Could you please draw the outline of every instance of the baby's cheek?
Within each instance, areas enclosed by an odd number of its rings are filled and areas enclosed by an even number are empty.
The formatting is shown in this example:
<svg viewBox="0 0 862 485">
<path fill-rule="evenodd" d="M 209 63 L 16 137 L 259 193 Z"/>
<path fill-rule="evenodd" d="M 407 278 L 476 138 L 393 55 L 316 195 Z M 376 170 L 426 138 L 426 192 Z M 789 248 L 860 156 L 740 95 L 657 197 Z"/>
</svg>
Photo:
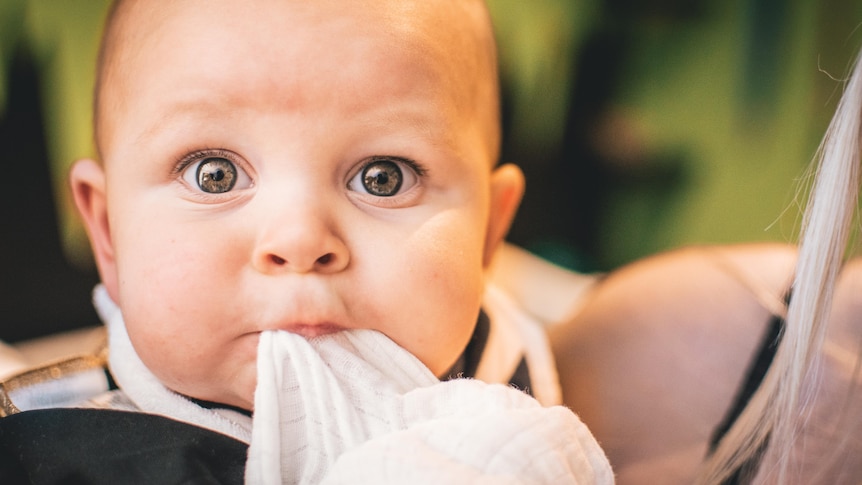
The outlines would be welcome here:
<svg viewBox="0 0 862 485">
<path fill-rule="evenodd" d="M 413 300 L 423 302 L 424 312 L 428 319 L 416 331 L 422 338 L 416 350 L 409 349 L 427 366 L 437 375 L 445 373 L 462 353 L 473 332 L 481 304 L 481 298 L 483 290 L 479 259 L 474 256 L 461 259 L 450 255 L 443 259 L 439 259 L 433 267 L 429 267 L 425 281 L 431 283 L 423 286 L 421 297 Z"/>
<path fill-rule="evenodd" d="M 460 354 L 470 337 L 479 309 L 478 299 L 470 295 L 470 292 L 457 289 L 451 291 L 439 289 L 435 298 L 428 298 L 424 295 L 417 297 L 424 300 L 423 308 L 414 308 L 412 312 L 405 315 L 403 320 L 407 327 L 404 331 L 411 336 L 412 348 L 408 349 L 416 355 L 430 368 L 436 372 L 441 366 L 446 367 Z"/>
</svg>

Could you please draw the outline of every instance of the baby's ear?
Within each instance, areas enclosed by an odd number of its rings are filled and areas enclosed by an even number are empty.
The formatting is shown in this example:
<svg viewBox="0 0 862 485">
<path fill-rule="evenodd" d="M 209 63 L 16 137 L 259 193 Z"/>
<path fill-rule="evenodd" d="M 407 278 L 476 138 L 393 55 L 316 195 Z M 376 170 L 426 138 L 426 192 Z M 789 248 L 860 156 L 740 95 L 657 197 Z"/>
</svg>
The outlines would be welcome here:
<svg viewBox="0 0 862 485">
<path fill-rule="evenodd" d="M 488 224 L 485 243 L 483 264 L 487 268 L 490 264 L 496 250 L 504 239 L 511 225 L 524 192 L 525 183 L 523 174 L 519 167 L 512 164 L 505 164 L 496 168 L 491 175 L 490 183 L 491 187 L 490 193 L 491 197 Z"/>
<path fill-rule="evenodd" d="M 116 267 L 108 217 L 105 177 L 104 169 L 95 160 L 83 159 L 75 162 L 71 169 L 69 176 L 72 194 L 78 211 L 82 218 L 87 231 L 101 279 L 113 300 L 118 301 L 118 293 Z"/>
</svg>

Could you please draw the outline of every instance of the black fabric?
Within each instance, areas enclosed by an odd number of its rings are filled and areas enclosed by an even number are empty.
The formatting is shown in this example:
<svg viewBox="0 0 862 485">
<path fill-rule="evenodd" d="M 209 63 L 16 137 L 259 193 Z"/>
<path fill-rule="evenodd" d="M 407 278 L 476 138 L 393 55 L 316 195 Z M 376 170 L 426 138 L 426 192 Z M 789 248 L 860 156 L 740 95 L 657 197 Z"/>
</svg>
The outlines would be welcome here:
<svg viewBox="0 0 862 485">
<path fill-rule="evenodd" d="M 228 436 L 174 420 L 149 414 L 97 409 L 52 409 L 28 411 L 0 419 L 0 483 L 8 485 L 31 484 L 243 484 L 247 445 Z"/>
<path fill-rule="evenodd" d="M 530 379 L 529 370 L 526 359 L 522 358 L 514 373 L 510 379 L 509 384 L 518 389 L 532 396 L 531 380 Z"/>
<path fill-rule="evenodd" d="M 476 377 L 476 372 L 479 368 L 479 364 L 485 351 L 485 347 L 488 343 L 488 336 L 491 332 L 491 320 L 485 310 L 479 310 L 479 317 L 476 321 L 476 326 L 473 330 L 473 335 L 459 358 L 446 374 L 443 380 L 455 379 L 462 377 Z M 509 384 L 532 396 L 533 394 L 530 379 L 530 373 L 526 359 L 522 357 L 514 373 L 509 379 Z"/>
<path fill-rule="evenodd" d="M 490 331 L 490 320 L 485 311 L 481 310 L 471 338 L 464 351 L 456 362 L 445 375 L 444 380 L 464 377 L 469 378 L 474 378 L 486 346 Z M 532 395 L 530 375 L 526 360 L 522 358 L 514 373 L 509 380 L 509 384 L 526 393 Z"/>
<path fill-rule="evenodd" d="M 444 376 L 444 380 L 452 379 L 462 377 L 474 377 L 485 348 L 490 331 L 490 320 L 484 310 L 480 310 L 474 330 L 470 340 L 459 358 Z"/>
<path fill-rule="evenodd" d="M 766 332 L 763 338 L 758 352 L 749 367 L 742 385 L 738 391 L 731 407 L 721 422 L 714 431 L 710 443 L 709 453 L 714 452 L 721 440 L 737 420 L 760 385 L 773 360 L 780 342 L 785 322 L 781 316 L 773 316 L 770 321 Z M 724 485 L 735 485 L 748 483 L 757 469 L 762 453 L 768 443 L 764 443 L 758 453 L 747 462 L 733 475 L 723 482 Z M 786 301 L 790 300 L 788 295 Z"/>
<path fill-rule="evenodd" d="M 104 371 L 106 378 L 107 386 L 107 390 L 110 391 L 118 390 L 119 387 L 109 369 L 106 367 Z"/>
<path fill-rule="evenodd" d="M 211 401 L 202 400 L 194 398 L 188 396 L 184 396 L 189 400 L 199 406 L 205 409 L 215 410 L 216 409 L 223 409 L 233 411 L 246 416 L 252 417 L 253 413 L 249 410 L 240 407 L 228 405 L 227 404 Z"/>
</svg>

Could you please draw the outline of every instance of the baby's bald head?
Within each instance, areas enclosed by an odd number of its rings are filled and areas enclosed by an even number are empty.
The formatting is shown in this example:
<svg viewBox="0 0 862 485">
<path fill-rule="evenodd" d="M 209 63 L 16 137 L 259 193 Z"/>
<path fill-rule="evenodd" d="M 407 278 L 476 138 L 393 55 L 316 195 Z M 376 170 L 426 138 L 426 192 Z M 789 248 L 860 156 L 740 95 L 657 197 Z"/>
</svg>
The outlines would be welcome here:
<svg viewBox="0 0 862 485">
<path fill-rule="evenodd" d="M 291 9 L 304 11 L 319 10 L 334 19 L 355 16 L 357 21 L 372 28 L 377 25 L 387 29 L 393 45 L 407 45 L 437 59 L 443 76 L 440 88 L 449 91 L 459 108 L 467 116 L 476 117 L 482 125 L 481 134 L 487 144 L 492 164 L 497 161 L 500 140 L 499 88 L 497 74 L 497 55 L 490 18 L 484 0 L 368 0 L 361 6 L 353 2 L 347 9 L 342 2 L 328 0 L 271 0 L 242 4 L 239 9 L 269 8 L 273 1 L 281 1 Z M 136 94 L 129 87 L 129 80 L 142 74 L 135 62 L 152 46 L 162 30 L 173 16 L 186 15 L 197 0 L 177 0 L 169 2 L 156 2 L 152 0 L 117 0 L 112 5 L 106 21 L 98 62 L 94 102 L 94 131 L 100 158 L 104 161 L 109 155 L 114 124 L 122 122 L 121 114 L 125 98 Z M 291 42 L 291 31 L 285 29 L 282 38 L 271 39 L 274 44 Z M 349 43 L 350 39 L 333 39 L 330 48 L 337 49 L 339 44 Z M 158 68 L 172 69 L 167 62 Z M 208 3 L 197 8 L 212 7 Z M 327 55 L 324 47 L 320 52 Z"/>
</svg>

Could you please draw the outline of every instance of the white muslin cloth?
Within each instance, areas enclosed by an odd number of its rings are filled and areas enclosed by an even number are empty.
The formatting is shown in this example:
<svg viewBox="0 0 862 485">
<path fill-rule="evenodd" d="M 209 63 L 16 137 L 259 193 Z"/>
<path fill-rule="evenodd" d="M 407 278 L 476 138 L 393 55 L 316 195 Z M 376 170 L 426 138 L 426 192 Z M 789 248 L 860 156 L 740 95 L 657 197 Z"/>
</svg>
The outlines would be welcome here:
<svg viewBox="0 0 862 485">
<path fill-rule="evenodd" d="M 262 332 L 258 350 L 258 380 L 246 476 L 247 484 L 292 484 L 389 484 L 489 483 L 613 484 L 613 475 L 607 458 L 585 425 L 569 410 L 561 406 L 542 407 L 535 399 L 511 387 L 468 379 L 440 382 L 420 361 L 379 332 L 358 329 L 310 339 L 282 331 Z"/>
</svg>

